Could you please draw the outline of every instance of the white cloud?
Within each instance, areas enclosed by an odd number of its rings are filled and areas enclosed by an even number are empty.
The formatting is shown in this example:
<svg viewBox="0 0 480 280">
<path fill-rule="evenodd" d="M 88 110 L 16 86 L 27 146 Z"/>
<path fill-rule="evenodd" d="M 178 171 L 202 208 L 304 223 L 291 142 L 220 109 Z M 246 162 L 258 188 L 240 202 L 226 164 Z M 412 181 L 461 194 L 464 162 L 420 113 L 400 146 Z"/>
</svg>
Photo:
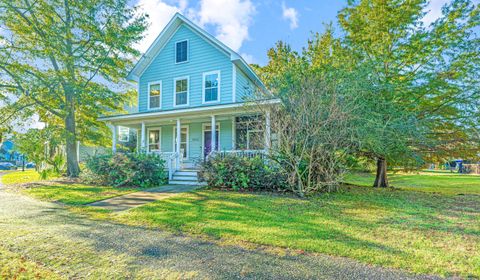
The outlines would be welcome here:
<svg viewBox="0 0 480 280">
<path fill-rule="evenodd" d="M 141 52 L 145 52 L 176 12 L 180 12 L 201 26 L 212 25 L 215 29 L 215 37 L 234 50 L 238 52 L 244 41 L 249 38 L 249 29 L 252 23 L 256 10 L 251 0 L 200 0 L 198 5 L 194 8 L 189 6 L 188 0 L 177 0 L 173 2 L 165 0 L 139 0 L 140 11 L 149 15 L 149 21 L 150 25 L 143 40 L 139 43 L 137 47 Z"/>
<path fill-rule="evenodd" d="M 284 19 L 290 22 L 290 29 L 296 29 L 298 26 L 298 12 L 295 8 L 286 6 L 285 2 L 282 2 L 282 13 L 283 19 Z"/>
<path fill-rule="evenodd" d="M 255 58 L 251 55 L 246 53 L 242 53 L 241 56 L 248 64 L 252 64 L 256 63 L 256 62 Z"/>
<path fill-rule="evenodd" d="M 139 43 L 137 47 L 141 52 L 145 52 L 157 37 L 176 12 L 183 12 L 187 8 L 188 2 L 185 0 L 181 0 L 177 1 L 177 5 L 170 5 L 161 0 L 138 0 L 140 1 L 136 4 L 140 6 L 140 12 L 145 13 L 149 15 L 149 22 L 150 24 L 146 32 L 146 35 L 143 40 Z"/>
<path fill-rule="evenodd" d="M 215 26 L 215 36 L 221 41 L 234 50 L 237 51 L 242 47 L 243 42 L 249 38 L 249 28 L 252 23 L 252 18 L 256 11 L 255 7 L 250 0 L 200 0 L 200 8 L 197 12 L 191 9 L 189 11 L 189 16 L 193 17 L 196 22 L 202 26 L 208 25 L 210 24 Z"/>
</svg>

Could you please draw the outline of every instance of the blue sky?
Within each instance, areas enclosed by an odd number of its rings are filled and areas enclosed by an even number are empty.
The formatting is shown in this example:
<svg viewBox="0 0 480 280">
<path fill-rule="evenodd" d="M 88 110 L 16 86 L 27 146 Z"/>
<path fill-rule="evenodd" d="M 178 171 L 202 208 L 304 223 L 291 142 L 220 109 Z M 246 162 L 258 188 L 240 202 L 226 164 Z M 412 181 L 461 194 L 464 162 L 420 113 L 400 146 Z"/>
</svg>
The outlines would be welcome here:
<svg viewBox="0 0 480 280">
<path fill-rule="evenodd" d="M 311 36 L 311 32 L 323 32 L 325 23 L 335 22 L 337 14 L 346 4 L 346 0 L 136 0 L 135 4 L 139 5 L 142 11 L 149 14 L 151 24 L 146 37 L 138 46 L 142 52 L 146 50 L 174 14 L 180 12 L 195 22 L 239 53 L 249 62 L 265 65 L 267 61 L 267 50 L 272 47 L 279 39 L 288 43 L 296 50 L 301 50 Z M 441 15 L 441 7 L 449 0 L 431 0 L 424 22 L 428 23 Z"/>
</svg>

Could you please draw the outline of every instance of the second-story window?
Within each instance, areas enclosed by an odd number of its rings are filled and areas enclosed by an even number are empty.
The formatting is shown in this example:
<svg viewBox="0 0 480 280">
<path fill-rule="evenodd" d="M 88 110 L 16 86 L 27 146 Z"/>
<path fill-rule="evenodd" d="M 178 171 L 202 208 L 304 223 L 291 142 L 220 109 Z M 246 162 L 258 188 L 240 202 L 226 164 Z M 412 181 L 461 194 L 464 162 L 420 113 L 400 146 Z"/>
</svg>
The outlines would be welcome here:
<svg viewBox="0 0 480 280">
<path fill-rule="evenodd" d="M 213 71 L 215 72 L 204 73 L 203 78 L 203 101 L 204 103 L 213 102 L 219 101 L 220 89 L 220 72 L 218 71 Z"/>
<path fill-rule="evenodd" d="M 188 42 L 186 39 L 185 41 L 181 41 L 176 43 L 176 48 L 175 46 L 176 52 L 176 63 L 188 62 Z"/>
<path fill-rule="evenodd" d="M 189 84 L 189 80 L 188 76 L 183 78 L 179 78 L 175 79 L 175 101 L 174 106 L 188 105 L 188 96 Z"/>
<path fill-rule="evenodd" d="M 151 109 L 157 109 L 161 107 L 161 82 L 155 82 L 149 84 L 149 99 L 148 108 Z"/>
</svg>

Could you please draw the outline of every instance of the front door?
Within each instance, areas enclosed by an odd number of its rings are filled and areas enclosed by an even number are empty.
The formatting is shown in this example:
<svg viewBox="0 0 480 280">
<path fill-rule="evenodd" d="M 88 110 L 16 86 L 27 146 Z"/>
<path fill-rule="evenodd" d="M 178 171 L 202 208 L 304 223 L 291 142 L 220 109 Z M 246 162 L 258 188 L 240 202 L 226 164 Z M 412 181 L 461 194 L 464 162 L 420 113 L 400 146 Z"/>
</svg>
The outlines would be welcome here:
<svg viewBox="0 0 480 280">
<path fill-rule="evenodd" d="M 212 132 L 210 131 L 204 131 L 204 157 L 205 157 L 210 153 L 212 149 L 211 142 L 212 136 Z M 219 140 L 218 142 L 219 137 L 219 133 L 217 129 L 215 136 L 216 134 L 216 141 L 215 141 L 217 149 L 218 151 L 219 144 Z"/>
</svg>

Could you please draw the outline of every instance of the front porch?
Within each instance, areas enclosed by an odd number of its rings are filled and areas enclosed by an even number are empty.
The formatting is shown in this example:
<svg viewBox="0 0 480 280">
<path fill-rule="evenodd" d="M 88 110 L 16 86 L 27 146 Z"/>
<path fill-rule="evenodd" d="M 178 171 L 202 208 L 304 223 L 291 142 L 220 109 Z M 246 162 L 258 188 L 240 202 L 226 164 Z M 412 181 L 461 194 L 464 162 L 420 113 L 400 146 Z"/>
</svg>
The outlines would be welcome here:
<svg viewBox="0 0 480 280">
<path fill-rule="evenodd" d="M 213 153 L 218 152 L 232 153 L 245 156 L 266 152 L 271 145 L 270 119 L 269 114 L 261 114 L 256 110 L 241 110 L 210 110 L 206 112 L 185 112 L 173 111 L 168 114 L 159 114 L 155 116 L 148 114 L 140 114 L 145 116 L 127 115 L 125 119 L 111 121 L 112 129 L 112 151 L 116 152 L 119 127 L 127 127 L 137 131 L 137 152 L 159 153 L 166 161 L 169 172 L 169 180 L 174 181 L 175 174 L 180 178 L 188 178 L 180 174 L 196 171 L 200 163 Z"/>
</svg>

